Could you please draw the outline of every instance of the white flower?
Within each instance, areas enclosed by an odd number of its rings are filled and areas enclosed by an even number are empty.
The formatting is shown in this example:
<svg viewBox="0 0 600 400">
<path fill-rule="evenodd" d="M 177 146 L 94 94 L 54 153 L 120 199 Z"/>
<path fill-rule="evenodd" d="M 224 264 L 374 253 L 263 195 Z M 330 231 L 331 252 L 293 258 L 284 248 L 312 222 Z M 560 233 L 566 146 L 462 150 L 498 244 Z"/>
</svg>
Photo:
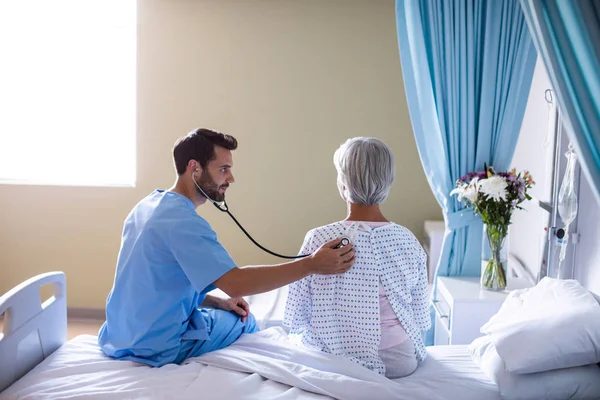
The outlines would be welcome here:
<svg viewBox="0 0 600 400">
<path fill-rule="evenodd" d="M 457 187 L 450 192 L 450 196 L 458 194 L 458 199 L 459 201 L 462 200 L 463 195 L 466 188 L 466 185 L 462 185 Z"/>
<path fill-rule="evenodd" d="M 462 196 L 472 203 L 474 203 L 477 198 L 479 188 L 478 179 L 476 176 L 471 182 L 465 189 Z"/>
<path fill-rule="evenodd" d="M 504 202 L 506 199 L 506 189 L 508 185 L 505 178 L 501 176 L 495 175 L 491 177 L 483 180 L 479 183 L 479 187 L 482 193 L 495 201 L 503 200 Z"/>
<path fill-rule="evenodd" d="M 476 177 L 468 184 L 463 184 L 450 192 L 450 195 L 458 194 L 458 201 L 463 201 L 461 200 L 466 199 L 472 203 L 476 200 L 478 193 L 478 178 Z"/>
</svg>

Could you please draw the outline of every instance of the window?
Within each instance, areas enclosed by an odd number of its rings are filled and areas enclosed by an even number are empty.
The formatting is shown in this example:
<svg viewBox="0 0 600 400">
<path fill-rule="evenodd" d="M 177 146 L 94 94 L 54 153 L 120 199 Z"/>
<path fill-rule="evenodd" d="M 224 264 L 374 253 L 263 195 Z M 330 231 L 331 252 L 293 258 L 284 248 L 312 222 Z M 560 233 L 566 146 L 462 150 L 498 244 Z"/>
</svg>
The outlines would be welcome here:
<svg viewBox="0 0 600 400">
<path fill-rule="evenodd" d="M 135 186 L 136 162 L 136 43 L 137 8 L 134 0 L 0 0 L 0 182 L 60 185 L 74 185 Z"/>
</svg>

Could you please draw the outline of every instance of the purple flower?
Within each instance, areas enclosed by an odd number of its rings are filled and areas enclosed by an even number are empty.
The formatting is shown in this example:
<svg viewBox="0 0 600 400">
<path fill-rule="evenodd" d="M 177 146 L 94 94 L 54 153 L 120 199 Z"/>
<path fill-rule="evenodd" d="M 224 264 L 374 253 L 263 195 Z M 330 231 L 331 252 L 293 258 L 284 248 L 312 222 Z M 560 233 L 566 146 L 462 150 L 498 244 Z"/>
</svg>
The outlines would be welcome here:
<svg viewBox="0 0 600 400">
<path fill-rule="evenodd" d="M 473 178 L 478 177 L 481 179 L 485 178 L 485 172 L 471 172 L 459 178 L 459 181 L 467 184 L 470 183 Z"/>
<path fill-rule="evenodd" d="M 522 178 L 517 179 L 515 175 L 508 172 L 493 172 L 493 174 L 505 178 L 508 185 L 508 190 L 520 191 L 524 190 L 525 180 Z M 486 171 L 473 171 L 459 178 L 457 182 L 461 182 L 465 184 L 469 184 L 476 176 L 480 180 L 487 179 L 488 177 Z"/>
<path fill-rule="evenodd" d="M 519 194 L 520 195 L 524 193 L 526 188 L 525 186 L 525 182 L 523 178 L 520 178 L 516 180 L 516 187 Z"/>
</svg>

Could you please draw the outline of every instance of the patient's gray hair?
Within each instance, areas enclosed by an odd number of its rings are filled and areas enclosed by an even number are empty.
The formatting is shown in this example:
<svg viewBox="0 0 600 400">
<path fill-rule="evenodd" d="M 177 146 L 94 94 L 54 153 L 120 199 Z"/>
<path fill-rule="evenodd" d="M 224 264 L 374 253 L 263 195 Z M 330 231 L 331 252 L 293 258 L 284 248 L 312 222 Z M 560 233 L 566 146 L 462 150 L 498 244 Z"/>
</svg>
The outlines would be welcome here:
<svg viewBox="0 0 600 400">
<path fill-rule="evenodd" d="M 340 193 L 345 200 L 354 203 L 365 205 L 373 205 L 385 202 L 395 178 L 395 159 L 389 147 L 379 139 L 364 137 L 357 137 L 348 140 L 339 147 L 334 154 L 334 164 L 338 174 L 337 182 Z"/>
</svg>

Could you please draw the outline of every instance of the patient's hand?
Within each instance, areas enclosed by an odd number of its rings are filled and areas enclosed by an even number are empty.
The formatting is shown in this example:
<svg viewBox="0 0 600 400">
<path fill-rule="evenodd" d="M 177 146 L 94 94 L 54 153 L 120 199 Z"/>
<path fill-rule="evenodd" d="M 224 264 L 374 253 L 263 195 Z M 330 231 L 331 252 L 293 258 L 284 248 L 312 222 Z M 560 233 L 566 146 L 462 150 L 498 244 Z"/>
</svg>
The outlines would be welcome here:
<svg viewBox="0 0 600 400">
<path fill-rule="evenodd" d="M 339 244 L 341 239 L 338 238 L 323 245 L 310 257 L 313 269 L 313 273 L 318 274 L 339 274 L 348 271 L 354 263 L 354 250 L 351 244 L 337 249 L 333 248 Z"/>
</svg>

